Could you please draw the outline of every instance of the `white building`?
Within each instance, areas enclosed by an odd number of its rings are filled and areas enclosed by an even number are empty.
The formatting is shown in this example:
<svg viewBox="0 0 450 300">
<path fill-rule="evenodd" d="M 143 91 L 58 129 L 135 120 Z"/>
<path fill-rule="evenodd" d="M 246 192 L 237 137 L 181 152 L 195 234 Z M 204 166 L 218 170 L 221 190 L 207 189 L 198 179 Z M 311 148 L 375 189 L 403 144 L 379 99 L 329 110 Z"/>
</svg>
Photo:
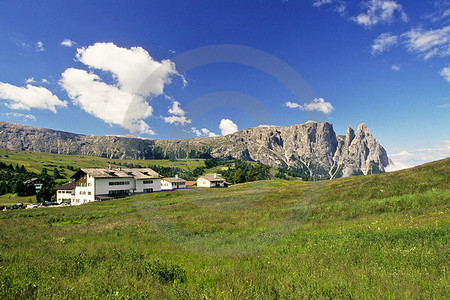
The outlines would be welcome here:
<svg viewBox="0 0 450 300">
<path fill-rule="evenodd" d="M 60 186 L 56 188 L 56 200 L 58 204 L 60 204 L 64 202 L 67 203 L 72 203 L 72 202 L 75 198 L 75 180 L 71 182 L 67 183 Z"/>
<path fill-rule="evenodd" d="M 209 187 L 207 188 L 216 187 L 224 187 L 226 186 L 225 179 L 221 178 L 221 177 L 214 173 L 214 175 L 209 175 L 199 176 L 197 179 L 197 186 L 200 187 Z"/>
<path fill-rule="evenodd" d="M 73 205 L 77 205 L 100 200 L 104 200 L 119 196 L 127 196 L 136 193 L 147 193 L 161 190 L 161 176 L 153 170 L 149 168 L 117 169 L 108 169 L 93 168 L 89 169 L 81 169 L 72 176 L 75 180 L 75 196 L 71 203 Z"/>
<path fill-rule="evenodd" d="M 168 190 L 181 189 L 186 188 L 186 180 L 183 179 L 178 177 L 178 175 L 174 175 L 176 176 L 172 178 L 165 178 L 161 179 L 161 189 L 164 190 Z"/>
</svg>

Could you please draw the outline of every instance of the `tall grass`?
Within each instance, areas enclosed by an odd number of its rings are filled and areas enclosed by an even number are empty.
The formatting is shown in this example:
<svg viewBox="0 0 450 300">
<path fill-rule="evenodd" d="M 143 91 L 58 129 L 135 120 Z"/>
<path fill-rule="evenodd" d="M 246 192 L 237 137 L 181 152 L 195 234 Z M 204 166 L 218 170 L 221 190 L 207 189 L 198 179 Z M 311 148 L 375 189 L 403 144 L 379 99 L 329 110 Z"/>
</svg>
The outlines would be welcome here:
<svg viewBox="0 0 450 300">
<path fill-rule="evenodd" d="M 279 181 L 255 182 L 237 185 L 229 189 L 191 189 L 142 195 L 73 207 L 0 212 L 0 299 L 78 299 L 82 298 L 119 299 L 330 299 L 449 299 L 449 240 L 450 224 L 448 172 L 449 159 L 421 169 L 406 170 L 395 175 L 388 174 L 323 182 Z M 430 174 L 425 178 L 416 172 Z M 368 197 L 367 191 L 375 191 Z"/>
</svg>

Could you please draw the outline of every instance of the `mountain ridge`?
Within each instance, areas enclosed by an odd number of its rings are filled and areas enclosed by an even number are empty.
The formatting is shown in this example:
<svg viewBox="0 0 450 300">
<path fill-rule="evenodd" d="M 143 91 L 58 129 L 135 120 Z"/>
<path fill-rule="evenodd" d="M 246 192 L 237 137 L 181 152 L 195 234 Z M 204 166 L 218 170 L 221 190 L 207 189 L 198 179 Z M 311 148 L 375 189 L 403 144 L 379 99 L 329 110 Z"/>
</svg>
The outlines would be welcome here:
<svg viewBox="0 0 450 300">
<path fill-rule="evenodd" d="M 390 161 L 385 150 L 378 142 L 365 124 L 361 123 L 355 131 L 352 127 L 348 126 L 346 135 L 336 135 L 332 123 L 309 121 L 305 123 L 286 126 L 262 126 L 241 130 L 224 136 L 166 140 L 158 140 L 136 137 L 109 135 L 101 136 L 79 134 L 0 121 L 0 148 L 12 150 L 22 150 L 63 154 L 75 154 L 113 158 L 154 159 L 204 158 L 233 159 L 259 161 L 273 167 L 282 167 L 300 170 L 309 175 L 321 179 L 330 179 L 357 173 L 369 174 L 375 172 L 383 172 Z"/>
</svg>

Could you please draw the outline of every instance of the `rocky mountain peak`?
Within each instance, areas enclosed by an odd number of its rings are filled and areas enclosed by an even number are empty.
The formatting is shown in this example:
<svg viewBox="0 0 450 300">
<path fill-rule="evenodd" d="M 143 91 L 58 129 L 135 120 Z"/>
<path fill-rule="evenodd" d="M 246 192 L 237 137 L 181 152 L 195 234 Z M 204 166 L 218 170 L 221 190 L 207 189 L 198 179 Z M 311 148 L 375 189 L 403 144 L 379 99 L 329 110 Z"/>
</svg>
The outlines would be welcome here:
<svg viewBox="0 0 450 300">
<path fill-rule="evenodd" d="M 258 161 L 273 167 L 281 167 L 294 169 L 302 171 L 311 176 L 321 179 L 334 178 L 349 174 L 360 172 L 367 174 L 374 171 L 383 171 L 388 164 L 389 160 L 385 150 L 372 135 L 365 124 L 360 124 L 356 132 L 349 125 L 345 136 L 336 135 L 332 123 L 310 121 L 306 123 L 283 127 L 279 126 L 266 126 L 241 130 L 229 135 L 223 136 L 182 140 L 154 140 L 120 136 L 101 136 L 83 135 L 4 122 L 0 121 L 0 147 L 5 149 L 36 151 L 63 154 L 73 154 L 97 156 L 112 158 L 155 159 L 203 158 L 211 157 L 222 159 L 234 159 Z"/>
</svg>

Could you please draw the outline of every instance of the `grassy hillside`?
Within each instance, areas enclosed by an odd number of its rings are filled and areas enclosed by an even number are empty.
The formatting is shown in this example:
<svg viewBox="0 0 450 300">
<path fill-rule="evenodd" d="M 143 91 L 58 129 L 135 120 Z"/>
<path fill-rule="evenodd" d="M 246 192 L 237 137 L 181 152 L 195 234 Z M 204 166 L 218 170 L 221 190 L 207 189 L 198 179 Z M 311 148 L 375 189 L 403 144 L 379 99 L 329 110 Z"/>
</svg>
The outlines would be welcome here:
<svg viewBox="0 0 450 300">
<path fill-rule="evenodd" d="M 72 166 L 76 168 L 106 168 L 110 164 L 115 167 L 117 167 L 125 163 L 135 164 L 139 164 L 143 166 L 154 165 L 179 168 L 183 170 L 192 169 L 204 166 L 204 159 L 191 159 L 169 160 L 129 160 L 111 159 L 91 156 L 69 155 L 54 154 L 39 152 L 19 151 L 0 149 L 0 160 L 6 164 L 23 165 L 30 171 L 39 173 L 44 168 L 51 169 L 61 167 L 67 169 L 67 166 Z M 74 172 L 66 169 L 67 177 L 70 177 Z"/>
<path fill-rule="evenodd" d="M 393 173 L 318 182 L 284 181 L 261 181 L 236 185 L 229 189 L 191 189 L 149 194 L 73 207 L 0 212 L 0 298 L 78 299 L 83 298 L 122 299 L 150 298 L 169 299 L 301 299 L 305 298 L 334 299 L 338 298 L 375 299 L 385 298 L 414 299 L 449 298 L 450 175 L 450 158 L 415 168 Z"/>
</svg>

